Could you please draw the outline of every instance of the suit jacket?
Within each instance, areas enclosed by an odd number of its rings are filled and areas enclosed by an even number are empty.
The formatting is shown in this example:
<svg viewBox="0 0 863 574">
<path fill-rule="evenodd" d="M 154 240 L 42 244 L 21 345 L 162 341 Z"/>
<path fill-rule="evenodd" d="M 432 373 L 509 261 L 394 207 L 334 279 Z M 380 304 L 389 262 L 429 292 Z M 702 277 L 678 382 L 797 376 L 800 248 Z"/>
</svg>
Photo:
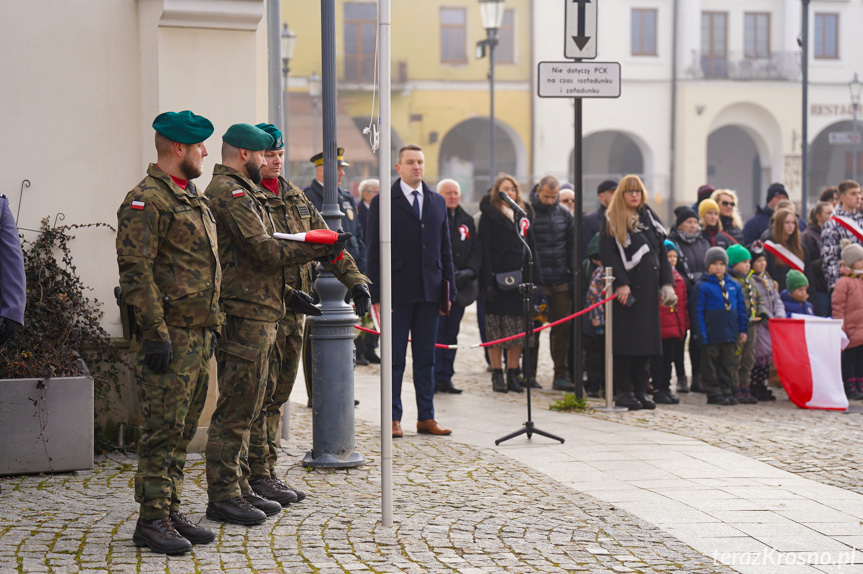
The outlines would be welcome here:
<svg viewBox="0 0 863 574">
<path fill-rule="evenodd" d="M 423 182 L 423 194 L 422 220 L 418 219 L 411 205 L 401 190 L 400 179 L 396 179 L 391 188 L 392 290 L 393 305 L 427 302 L 441 303 L 442 279 L 448 279 L 450 287 L 450 300 L 455 301 L 457 291 L 455 286 L 453 263 L 445 200 Z M 372 300 L 376 303 L 380 301 L 380 262 L 378 245 L 380 238 L 379 203 L 381 195 L 372 199 L 369 209 L 367 237 L 371 248 L 367 250 L 367 273 L 372 282 L 371 289 Z"/>
<path fill-rule="evenodd" d="M 0 194 L 0 316 L 22 324 L 24 323 L 24 315 L 26 300 L 26 283 L 22 249 L 15 221 L 8 204 L 8 200 L 5 195 Z"/>
</svg>

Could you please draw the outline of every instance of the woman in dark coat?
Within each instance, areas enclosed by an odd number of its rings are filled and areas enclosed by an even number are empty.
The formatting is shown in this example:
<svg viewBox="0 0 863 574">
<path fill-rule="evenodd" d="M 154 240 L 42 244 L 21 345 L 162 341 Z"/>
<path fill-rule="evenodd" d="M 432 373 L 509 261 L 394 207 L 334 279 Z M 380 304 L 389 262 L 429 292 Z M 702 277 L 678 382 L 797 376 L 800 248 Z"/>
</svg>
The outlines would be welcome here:
<svg viewBox="0 0 863 574">
<path fill-rule="evenodd" d="M 480 281 L 484 299 L 486 318 L 486 338 L 492 341 L 516 335 L 525 331 L 522 311 L 522 296 L 517 285 L 529 281 L 526 249 L 516 234 L 515 227 L 515 214 L 497 195 L 501 190 L 508 195 L 528 213 L 528 219 L 519 221 L 519 229 L 535 254 L 534 236 L 530 226 L 533 216 L 533 209 L 521 199 L 518 182 L 511 176 L 502 173 L 497 179 L 490 193 L 481 200 L 480 207 L 481 214 L 478 231 L 483 254 Z M 523 388 L 518 381 L 518 366 L 522 351 L 523 338 L 487 347 L 493 371 L 492 378 L 493 390 L 497 392 L 522 392 Z M 535 262 L 533 270 L 533 284 L 541 284 L 540 268 Z M 507 348 L 507 370 L 505 379 L 502 366 L 502 349 Z"/>
<path fill-rule="evenodd" d="M 814 291 L 814 280 L 812 260 L 808 251 L 803 244 L 798 226 L 797 216 L 789 209 L 778 209 L 774 215 L 772 224 L 765 235 L 765 242 L 769 240 L 789 251 L 802 261 L 804 265 L 803 271 L 809 282 L 810 298 Z M 765 246 L 767 265 L 766 270 L 773 279 L 778 284 L 780 292 L 786 289 L 786 277 L 790 268 L 781 258 L 777 257 L 770 251 L 769 247 Z"/>
<path fill-rule="evenodd" d="M 603 266 L 613 268 L 615 296 L 613 310 L 613 342 L 615 403 L 633 410 L 656 408 L 646 393 L 649 374 L 648 366 L 650 357 L 662 353 L 659 306 L 661 297 L 664 306 L 676 303 L 673 286 L 673 276 L 664 243 L 666 232 L 655 213 L 646 204 L 646 189 L 638 176 L 628 175 L 623 178 L 614 193 L 600 232 L 600 255 Z"/>
<path fill-rule="evenodd" d="M 704 237 L 699 229 L 698 218 L 697 214 L 689 208 L 683 207 L 675 211 L 677 215 L 676 226 L 670 233 L 670 237 L 679 246 L 677 269 L 686 281 L 689 305 L 690 317 L 694 316 L 694 304 L 695 298 L 692 291 L 696 282 L 706 271 L 704 263 L 707 250 L 712 246 L 710 241 Z M 691 364 L 691 391 L 696 392 L 704 392 L 701 384 L 700 355 L 700 346 L 694 339 L 696 330 L 690 330 L 688 346 Z M 686 393 L 690 390 L 687 379 L 678 379 L 677 393 Z M 681 355 L 676 360 L 684 360 Z M 682 348 L 677 351 L 682 352 Z"/>
</svg>

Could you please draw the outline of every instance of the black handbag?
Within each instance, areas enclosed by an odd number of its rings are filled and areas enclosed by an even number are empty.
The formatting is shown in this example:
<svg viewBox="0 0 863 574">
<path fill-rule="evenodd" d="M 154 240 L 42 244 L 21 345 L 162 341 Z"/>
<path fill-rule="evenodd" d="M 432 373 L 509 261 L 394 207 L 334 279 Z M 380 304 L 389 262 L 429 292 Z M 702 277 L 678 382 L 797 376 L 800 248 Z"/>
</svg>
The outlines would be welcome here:
<svg viewBox="0 0 863 574">
<path fill-rule="evenodd" d="M 515 291 L 522 282 L 522 274 L 521 270 L 515 270 L 506 272 L 496 273 L 495 278 L 498 288 L 502 291 L 506 292 Z"/>
</svg>

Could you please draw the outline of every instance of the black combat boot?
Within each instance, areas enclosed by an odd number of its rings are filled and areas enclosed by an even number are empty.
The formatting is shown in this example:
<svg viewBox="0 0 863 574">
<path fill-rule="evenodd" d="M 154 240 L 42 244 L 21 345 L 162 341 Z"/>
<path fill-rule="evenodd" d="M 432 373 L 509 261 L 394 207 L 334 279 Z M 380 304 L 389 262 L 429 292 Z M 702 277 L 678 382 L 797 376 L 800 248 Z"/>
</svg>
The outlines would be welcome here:
<svg viewBox="0 0 863 574">
<path fill-rule="evenodd" d="M 168 515 L 154 520 L 138 519 L 132 540 L 136 546 L 150 548 L 153 552 L 171 555 L 179 555 L 190 551 L 192 546 L 190 542 L 176 531 Z"/>
<path fill-rule="evenodd" d="M 169 515 L 172 524 L 177 532 L 191 543 L 196 545 L 207 544 L 211 542 L 215 539 L 215 532 L 210 529 L 201 527 L 193 523 L 183 514 L 178 511 L 172 511 Z"/>
<path fill-rule="evenodd" d="M 264 523 L 267 517 L 265 513 L 250 505 L 243 496 L 239 496 L 225 501 L 210 501 L 207 506 L 206 517 L 211 520 L 222 522 L 226 522 L 249 526 Z"/>
</svg>

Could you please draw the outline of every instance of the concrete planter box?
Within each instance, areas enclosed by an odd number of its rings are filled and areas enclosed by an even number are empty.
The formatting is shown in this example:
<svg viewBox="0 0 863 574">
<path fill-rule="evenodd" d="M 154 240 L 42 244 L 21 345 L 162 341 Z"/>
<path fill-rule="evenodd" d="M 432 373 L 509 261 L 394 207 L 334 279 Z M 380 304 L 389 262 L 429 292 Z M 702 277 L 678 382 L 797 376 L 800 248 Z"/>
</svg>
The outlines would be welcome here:
<svg viewBox="0 0 863 574">
<path fill-rule="evenodd" d="M 93 468 L 94 429 L 94 391 L 93 378 L 88 376 L 52 378 L 44 382 L 44 389 L 36 386 L 42 379 L 0 379 L 0 468 L 0 475 L 84 470 Z"/>
</svg>

